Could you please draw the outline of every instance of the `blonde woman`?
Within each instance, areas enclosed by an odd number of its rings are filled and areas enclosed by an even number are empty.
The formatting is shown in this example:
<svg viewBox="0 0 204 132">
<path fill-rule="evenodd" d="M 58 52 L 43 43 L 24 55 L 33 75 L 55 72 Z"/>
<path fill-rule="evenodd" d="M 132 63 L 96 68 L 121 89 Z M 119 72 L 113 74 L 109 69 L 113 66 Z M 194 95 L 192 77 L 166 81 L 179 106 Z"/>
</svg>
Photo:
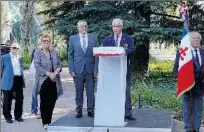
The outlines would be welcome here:
<svg viewBox="0 0 204 132">
<path fill-rule="evenodd" d="M 57 53 L 56 50 L 54 50 L 50 51 L 50 49 L 51 39 L 49 35 L 43 35 L 41 38 L 42 50 L 37 50 L 35 53 L 34 58 L 34 62 L 36 70 L 36 74 L 40 75 L 39 76 L 38 91 L 40 94 L 40 107 L 41 115 L 43 126 L 46 130 L 47 127 L 51 122 L 53 111 L 57 98 L 63 93 L 62 89 L 62 85 L 60 79 L 59 73 L 61 72 L 61 62 Z"/>
</svg>

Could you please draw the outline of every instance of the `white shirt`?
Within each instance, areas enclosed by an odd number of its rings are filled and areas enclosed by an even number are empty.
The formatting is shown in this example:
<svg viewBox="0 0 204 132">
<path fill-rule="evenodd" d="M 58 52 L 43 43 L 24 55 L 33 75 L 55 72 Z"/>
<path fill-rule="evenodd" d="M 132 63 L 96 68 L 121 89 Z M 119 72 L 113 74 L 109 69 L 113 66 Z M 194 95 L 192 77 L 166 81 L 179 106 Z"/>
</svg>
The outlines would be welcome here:
<svg viewBox="0 0 204 132">
<path fill-rule="evenodd" d="M 118 39 L 117 43 L 118 47 L 120 47 L 120 43 L 122 38 L 122 32 L 121 32 L 118 37 Z M 117 37 L 118 36 L 114 35 L 115 43 L 117 38 Z"/>
<path fill-rule="evenodd" d="M 84 35 L 83 35 L 80 33 L 79 32 L 81 46 L 83 50 L 83 36 L 85 36 L 86 45 L 86 49 L 88 46 L 88 37 L 87 33 Z"/>
<path fill-rule="evenodd" d="M 11 52 L 10 51 L 11 60 L 13 68 L 14 75 L 22 76 L 21 75 L 20 64 L 19 60 L 19 56 L 17 55 L 18 56 L 13 56 Z"/>
<path fill-rule="evenodd" d="M 197 49 L 197 52 L 200 64 L 201 66 L 201 59 L 200 52 L 199 48 L 196 48 Z M 193 56 L 196 57 L 196 55 L 195 48 L 193 48 L 192 47 Z"/>
</svg>

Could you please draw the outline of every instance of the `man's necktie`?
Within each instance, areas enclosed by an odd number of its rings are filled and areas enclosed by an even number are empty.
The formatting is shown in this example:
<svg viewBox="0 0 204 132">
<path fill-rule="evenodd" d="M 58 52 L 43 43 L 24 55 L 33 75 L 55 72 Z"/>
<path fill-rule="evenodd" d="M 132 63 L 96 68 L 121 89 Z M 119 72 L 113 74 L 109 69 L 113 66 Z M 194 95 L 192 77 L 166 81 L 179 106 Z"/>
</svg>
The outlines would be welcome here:
<svg viewBox="0 0 204 132">
<path fill-rule="evenodd" d="M 200 64 L 199 57 L 197 51 L 197 49 L 193 50 L 195 51 L 195 56 L 196 54 L 195 58 L 196 62 L 200 68 Z"/>
<path fill-rule="evenodd" d="M 115 44 L 117 48 L 118 46 L 118 40 L 119 36 L 116 36 Z"/>
<path fill-rule="evenodd" d="M 84 52 L 85 54 L 86 52 L 86 43 L 85 36 L 82 36 L 82 48 Z"/>
</svg>

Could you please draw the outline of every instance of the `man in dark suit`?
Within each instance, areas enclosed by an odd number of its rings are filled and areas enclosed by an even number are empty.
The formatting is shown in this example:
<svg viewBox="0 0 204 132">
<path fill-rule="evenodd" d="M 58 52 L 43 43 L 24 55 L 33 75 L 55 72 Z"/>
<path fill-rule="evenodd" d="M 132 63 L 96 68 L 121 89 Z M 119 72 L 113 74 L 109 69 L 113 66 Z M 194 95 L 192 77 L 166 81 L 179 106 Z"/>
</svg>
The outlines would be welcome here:
<svg viewBox="0 0 204 132">
<path fill-rule="evenodd" d="M 185 127 L 186 132 L 190 132 L 191 128 L 193 128 L 193 132 L 199 132 L 199 131 L 201 124 L 202 115 L 203 103 L 203 98 L 204 90 L 203 86 L 204 64 L 204 50 L 200 48 L 200 43 L 201 37 L 200 33 L 196 32 L 190 32 L 191 43 L 194 69 L 194 72 L 195 84 L 193 88 L 182 95 L 182 105 L 183 119 L 185 124 L 184 129 Z M 177 76 L 178 72 L 180 55 L 179 56 L 179 52 L 177 52 L 175 62 L 174 68 L 173 70 L 175 75 Z M 193 122 L 193 127 L 191 122 L 191 121 Z M 191 113 L 192 111 L 192 115 Z"/>
<path fill-rule="evenodd" d="M 20 46 L 19 45 L 17 42 L 15 42 L 11 45 L 10 52 L 2 56 L 1 61 L 1 74 L 2 80 L 1 89 L 3 92 L 3 114 L 5 119 L 7 123 L 11 123 L 13 122 L 12 120 L 11 109 L 12 101 L 14 93 L 15 93 L 15 108 L 14 112 L 15 120 L 17 120 L 19 122 L 23 122 L 22 116 L 23 108 L 23 87 L 25 87 L 24 81 L 23 68 L 22 63 L 22 59 L 18 54 Z"/>
<path fill-rule="evenodd" d="M 123 21 L 120 19 L 114 19 L 112 22 L 112 24 L 113 34 L 108 36 L 104 38 L 103 45 L 104 46 L 109 46 L 114 47 L 114 46 L 118 47 L 122 47 L 121 46 L 125 48 L 125 50 L 127 57 L 127 67 L 126 84 L 126 94 L 125 111 L 125 118 L 129 120 L 134 120 L 136 119 L 132 116 L 132 112 L 131 95 L 131 71 L 130 54 L 132 53 L 136 50 L 135 49 L 133 42 L 133 38 L 131 36 L 122 33 Z"/>
<path fill-rule="evenodd" d="M 76 96 L 75 100 L 77 105 L 76 109 L 77 115 L 76 113 L 76 118 L 81 118 L 82 116 L 83 100 L 83 96 L 84 84 L 86 88 L 87 102 L 87 106 L 88 116 L 93 117 L 94 117 L 94 109 L 95 105 L 94 92 L 94 77 L 96 77 L 98 72 L 98 57 L 93 56 L 93 47 L 98 47 L 98 41 L 97 37 L 91 34 L 87 33 L 88 24 L 84 21 L 78 21 L 77 25 L 79 33 L 80 34 L 72 35 L 69 40 L 68 51 L 68 57 L 69 69 L 70 73 L 75 80 Z"/>
</svg>

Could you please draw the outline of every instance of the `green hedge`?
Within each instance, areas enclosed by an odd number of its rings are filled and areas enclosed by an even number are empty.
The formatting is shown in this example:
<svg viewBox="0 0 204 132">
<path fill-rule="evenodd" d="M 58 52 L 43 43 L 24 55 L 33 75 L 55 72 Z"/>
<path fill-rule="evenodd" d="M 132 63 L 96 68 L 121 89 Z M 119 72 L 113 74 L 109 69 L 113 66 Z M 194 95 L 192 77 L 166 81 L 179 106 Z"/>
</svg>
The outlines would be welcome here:
<svg viewBox="0 0 204 132">
<path fill-rule="evenodd" d="M 149 65 L 149 69 L 148 67 L 149 71 L 149 76 L 153 77 L 154 78 L 174 78 L 173 71 L 173 65 L 174 65 L 173 61 L 164 61 L 150 60 Z"/>
</svg>

